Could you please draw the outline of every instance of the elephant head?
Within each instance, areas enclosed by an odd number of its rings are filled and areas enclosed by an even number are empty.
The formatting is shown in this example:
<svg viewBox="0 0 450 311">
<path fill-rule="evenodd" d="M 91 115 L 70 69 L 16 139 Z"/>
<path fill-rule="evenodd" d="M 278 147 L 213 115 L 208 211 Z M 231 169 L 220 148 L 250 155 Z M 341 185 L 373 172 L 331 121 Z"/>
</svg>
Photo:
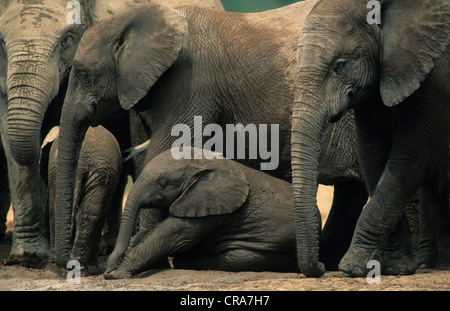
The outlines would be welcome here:
<svg viewBox="0 0 450 311">
<path fill-rule="evenodd" d="M 57 215 L 55 252 L 57 265 L 65 266 L 69 255 L 70 228 L 73 197 L 74 175 L 80 149 L 88 126 L 95 126 L 122 112 L 130 109 L 142 99 L 165 71 L 172 66 L 179 56 L 182 46 L 187 24 L 184 16 L 176 10 L 165 5 L 154 3 L 107 20 L 93 27 L 86 32 L 82 39 L 75 57 L 61 117 L 57 179 L 56 205 L 60 207 L 61 214 Z"/>
<path fill-rule="evenodd" d="M 192 155 L 186 159 L 177 159 L 172 156 L 172 149 L 167 150 L 154 158 L 148 163 L 129 193 L 123 215 L 118 238 L 115 249 L 108 259 L 107 268 L 108 273 L 116 268 L 129 245 L 134 226 L 139 210 L 143 208 L 165 209 L 166 215 L 181 218 L 194 218 L 210 216 L 231 214 L 242 206 L 249 196 L 249 182 L 242 171 L 229 160 L 217 157 L 217 153 L 200 149 L 187 147 L 182 153 Z"/>
<path fill-rule="evenodd" d="M 374 98 L 381 98 L 387 107 L 392 107 L 400 103 L 416 91 L 434 66 L 435 62 L 448 47 L 450 39 L 450 2 L 443 0 L 431 0 L 417 1 L 395 0 L 373 1 L 380 4 L 381 25 L 368 23 L 368 17 L 372 9 L 365 0 L 352 1 L 348 0 L 322 0 L 316 4 L 305 22 L 298 46 L 298 74 L 296 82 L 297 89 L 293 112 L 291 141 L 293 180 L 297 229 L 298 244 L 300 269 L 305 275 L 317 277 L 324 273 L 324 268 L 318 258 L 319 237 L 313 233 L 317 232 L 319 224 L 316 217 L 317 165 L 321 139 L 327 123 L 335 121 L 348 109 L 361 107 Z"/>
<path fill-rule="evenodd" d="M 1 38 L 0 57 L 0 91 L 8 96 L 8 106 L 6 114 L 6 130 L 12 155 L 17 162 L 22 165 L 28 165 L 38 162 L 41 128 L 46 111 L 52 101 L 58 93 L 60 84 L 67 75 L 79 41 L 83 33 L 93 22 L 90 12 L 91 4 L 84 0 L 76 13 L 80 18 L 79 23 L 69 24 L 67 18 L 71 10 L 67 8 L 67 1 L 17 1 L 1 1 L 0 8 L 0 34 Z"/>
<path fill-rule="evenodd" d="M 39 152 L 41 128 L 47 110 L 51 102 L 57 95 L 62 82 L 68 76 L 76 49 L 83 34 L 89 27 L 101 20 L 107 18 L 139 4 L 152 2 L 149 0 L 78 0 L 74 1 L 60 0 L 44 0 L 40 1 L 30 0 L 21 1 L 17 0 L 1 0 L 0 5 L 0 91 L 8 96 L 8 106 L 6 118 L 6 128 L 12 156 L 20 165 L 29 165 L 37 162 Z M 222 10 L 220 3 L 216 0 L 196 1 L 200 4 L 214 6 Z M 168 3 L 178 5 L 180 1 L 168 1 Z"/>
</svg>

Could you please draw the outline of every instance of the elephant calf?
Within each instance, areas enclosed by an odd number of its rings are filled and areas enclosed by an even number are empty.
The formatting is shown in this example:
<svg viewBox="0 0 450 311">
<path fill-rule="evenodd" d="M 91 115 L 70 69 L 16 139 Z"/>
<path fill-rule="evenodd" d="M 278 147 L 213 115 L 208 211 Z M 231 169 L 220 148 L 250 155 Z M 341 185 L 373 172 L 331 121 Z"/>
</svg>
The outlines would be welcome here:
<svg viewBox="0 0 450 311">
<path fill-rule="evenodd" d="M 104 128 L 100 126 L 88 130 L 80 151 L 75 180 L 73 211 L 71 225 L 71 239 L 72 243 L 71 258 L 79 261 L 81 266 L 85 268 L 87 273 L 92 274 L 100 273 L 98 265 L 98 254 L 106 253 L 114 247 L 117 230 L 109 234 L 103 230 L 106 218 L 110 217 L 112 223 L 116 220 L 118 225 L 121 210 L 115 212 L 111 209 L 113 195 L 120 178 L 122 167 L 122 157 L 119 145 L 114 136 Z M 48 183 L 49 187 L 51 252 L 50 263 L 54 257 L 54 246 L 56 237 L 54 230 L 56 209 L 61 207 L 55 206 L 56 180 L 56 174 L 58 154 L 58 126 L 48 135 L 53 136 L 45 140 L 54 140 L 50 150 L 48 170 Z"/>
<path fill-rule="evenodd" d="M 123 214 L 120 230 L 115 249 L 108 259 L 106 279 L 129 278 L 148 269 L 160 268 L 162 264 L 167 266 L 167 257 L 172 256 L 174 268 L 206 270 L 298 272 L 296 260 L 296 242 L 294 226 L 292 184 L 228 159 L 212 158 L 220 154 L 189 147 L 191 154 L 196 153 L 203 156 L 198 158 L 176 160 L 171 156 L 172 149 L 165 151 L 149 162 L 131 189 Z M 141 208 L 163 209 L 165 217 L 152 228 L 138 234 L 131 240 L 135 220 Z"/>
</svg>

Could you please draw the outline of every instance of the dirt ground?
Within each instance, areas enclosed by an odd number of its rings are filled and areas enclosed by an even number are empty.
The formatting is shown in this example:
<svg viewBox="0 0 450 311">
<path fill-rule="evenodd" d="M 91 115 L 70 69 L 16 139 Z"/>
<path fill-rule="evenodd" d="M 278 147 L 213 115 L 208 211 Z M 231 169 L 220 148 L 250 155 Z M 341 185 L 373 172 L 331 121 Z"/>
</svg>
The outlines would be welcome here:
<svg viewBox="0 0 450 311">
<path fill-rule="evenodd" d="M 0 265 L 0 291 L 450 291 L 450 271 L 420 270 L 415 274 L 410 276 L 381 276 L 380 284 L 369 285 L 365 278 L 351 278 L 340 272 L 327 272 L 323 277 L 316 279 L 305 278 L 303 275 L 295 273 L 247 272 L 234 273 L 219 271 L 195 271 L 170 269 L 157 272 L 149 276 L 127 280 L 105 280 L 102 275 L 85 277 L 80 278 L 80 284 L 69 284 L 66 278 L 59 276 L 55 273 L 45 269 L 32 269 L 19 266 L 8 266 Z M 7 254 L 9 245 L 0 244 L 0 253 L 3 257 Z"/>
</svg>

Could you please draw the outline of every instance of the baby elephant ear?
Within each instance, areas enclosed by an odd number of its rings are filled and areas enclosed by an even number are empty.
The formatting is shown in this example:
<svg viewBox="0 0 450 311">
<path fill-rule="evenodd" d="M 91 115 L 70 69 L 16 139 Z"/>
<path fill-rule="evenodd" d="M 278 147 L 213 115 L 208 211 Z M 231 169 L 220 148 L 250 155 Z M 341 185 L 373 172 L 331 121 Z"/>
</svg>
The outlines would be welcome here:
<svg viewBox="0 0 450 311">
<path fill-rule="evenodd" d="M 382 34 L 383 54 L 380 87 L 381 95 L 385 105 L 391 107 L 398 104 L 411 95 L 420 87 L 421 83 L 425 80 L 439 58 L 448 47 L 450 43 L 450 0 L 423 0 L 417 1 L 399 0 L 383 1 L 381 29 L 382 27 Z"/>
<path fill-rule="evenodd" d="M 225 159 L 219 160 L 200 160 L 214 162 L 222 164 L 219 168 L 216 167 L 202 170 L 198 173 L 195 180 L 171 206 L 169 210 L 172 215 L 178 217 L 201 217 L 225 214 L 229 214 L 235 211 L 244 204 L 247 199 L 249 192 L 249 183 L 242 172 L 235 167 L 231 160 Z"/>
</svg>

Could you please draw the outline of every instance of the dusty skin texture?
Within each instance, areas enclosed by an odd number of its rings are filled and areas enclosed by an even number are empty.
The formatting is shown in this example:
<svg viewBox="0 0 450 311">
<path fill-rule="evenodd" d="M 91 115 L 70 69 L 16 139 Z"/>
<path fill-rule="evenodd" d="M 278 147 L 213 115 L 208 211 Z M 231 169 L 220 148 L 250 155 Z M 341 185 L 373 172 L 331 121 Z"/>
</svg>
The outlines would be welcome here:
<svg viewBox="0 0 450 311">
<path fill-rule="evenodd" d="M 410 276 L 381 276 L 381 285 L 368 285 L 366 278 L 351 278 L 340 272 L 328 272 L 322 277 L 318 279 L 310 279 L 296 273 L 280 273 L 264 272 L 260 273 L 248 272 L 233 273 L 229 272 L 213 271 L 163 270 L 146 277 L 127 280 L 105 280 L 101 275 L 81 278 L 81 284 L 68 284 L 67 280 L 53 272 L 40 269 L 31 269 L 18 266 L 3 266 L 3 260 L 8 256 L 10 245 L 4 242 L 0 247 L 0 291 L 245 291 L 398 291 L 450 291 L 450 271 L 420 270 L 415 274 Z M 332 188 L 320 192 L 319 203 L 324 219 L 327 214 L 327 208 L 332 197 Z"/>
</svg>

